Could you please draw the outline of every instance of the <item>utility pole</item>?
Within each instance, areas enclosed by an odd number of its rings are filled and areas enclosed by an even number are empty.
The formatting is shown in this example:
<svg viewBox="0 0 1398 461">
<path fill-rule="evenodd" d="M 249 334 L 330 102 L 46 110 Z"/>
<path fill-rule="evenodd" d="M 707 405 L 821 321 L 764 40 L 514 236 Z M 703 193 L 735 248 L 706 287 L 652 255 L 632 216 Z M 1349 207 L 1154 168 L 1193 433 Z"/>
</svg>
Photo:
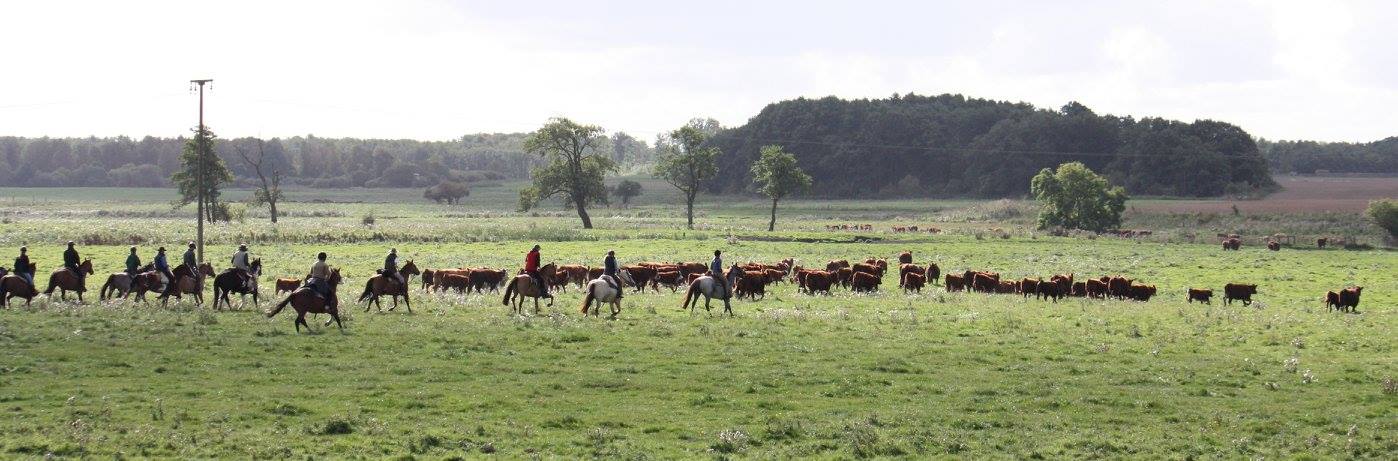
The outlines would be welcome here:
<svg viewBox="0 0 1398 461">
<path fill-rule="evenodd" d="M 204 88 L 206 84 L 211 83 L 213 79 L 196 79 L 189 82 L 198 85 L 199 99 L 199 122 L 196 134 L 196 145 L 198 150 L 199 160 L 197 167 L 197 190 L 198 196 L 197 219 L 197 243 L 198 261 L 201 263 L 205 261 L 204 254 L 204 216 L 206 212 L 205 203 L 205 179 L 204 165 L 207 160 L 208 151 L 207 139 L 203 136 L 205 129 L 203 118 L 204 98 Z"/>
</svg>

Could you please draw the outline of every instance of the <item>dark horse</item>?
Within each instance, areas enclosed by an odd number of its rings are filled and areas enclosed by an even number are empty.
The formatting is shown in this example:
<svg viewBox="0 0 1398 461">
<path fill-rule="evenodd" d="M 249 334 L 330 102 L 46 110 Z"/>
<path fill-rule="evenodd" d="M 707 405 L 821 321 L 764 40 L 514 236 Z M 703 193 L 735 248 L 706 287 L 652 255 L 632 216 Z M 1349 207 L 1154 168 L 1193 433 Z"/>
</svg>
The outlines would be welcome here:
<svg viewBox="0 0 1398 461">
<path fill-rule="evenodd" d="M 214 276 L 214 268 L 207 262 L 199 265 L 199 269 L 197 273 L 182 263 L 171 272 L 175 279 L 166 284 L 164 291 L 160 296 L 161 301 L 168 302 L 168 297 L 172 295 L 178 299 L 182 299 L 182 294 L 192 294 L 197 305 L 202 305 L 203 300 L 202 293 L 205 278 Z"/>
<path fill-rule="evenodd" d="M 66 291 L 76 291 L 79 303 L 83 302 L 82 295 L 85 290 L 85 278 L 79 278 L 77 274 L 65 267 L 56 270 L 51 273 L 48 286 L 44 293 L 51 296 L 52 292 L 57 288 L 60 292 L 60 299 L 66 301 Z M 86 259 L 78 267 L 78 271 L 83 274 L 90 275 L 94 274 L 91 259 Z"/>
<path fill-rule="evenodd" d="M 25 298 L 27 306 L 38 293 L 37 289 L 23 278 L 17 275 L 7 273 L 0 269 L 0 306 L 7 306 L 10 298 L 17 297 Z M 28 273 L 34 274 L 37 267 L 35 263 L 30 263 Z"/>
<path fill-rule="evenodd" d="M 236 269 L 229 269 L 217 275 L 214 280 L 213 297 L 213 308 L 217 310 L 221 301 L 226 306 L 231 309 L 231 303 L 228 297 L 229 293 L 237 293 L 241 296 L 251 294 L 255 306 L 259 303 L 258 297 L 257 280 L 261 272 L 261 259 L 257 258 L 250 262 L 249 283 L 245 284 L 236 273 Z"/>
<path fill-rule="evenodd" d="M 327 297 L 318 296 L 310 287 L 301 287 L 292 292 L 287 298 L 265 313 L 268 318 L 273 317 L 289 304 L 297 311 L 298 316 L 294 322 L 298 333 L 303 324 L 310 331 L 309 325 L 305 319 L 306 313 L 328 313 L 332 318 L 326 321 L 325 326 L 329 325 L 332 320 L 343 330 L 343 326 L 338 310 L 337 286 L 342 282 L 340 270 L 337 268 L 332 270 L 330 276 L 327 281 L 329 293 Z"/>
<path fill-rule="evenodd" d="M 365 311 L 367 312 L 371 306 L 381 309 L 379 298 L 384 295 L 392 296 L 393 306 L 389 310 L 396 309 L 398 296 L 402 297 L 409 313 L 412 313 L 408 292 L 409 283 L 412 275 L 417 275 L 421 273 L 412 260 L 408 260 L 398 271 L 402 277 L 403 283 L 397 281 L 384 274 L 380 273 L 370 278 L 366 283 L 365 290 L 358 300 L 362 302 L 366 301 Z"/>
</svg>

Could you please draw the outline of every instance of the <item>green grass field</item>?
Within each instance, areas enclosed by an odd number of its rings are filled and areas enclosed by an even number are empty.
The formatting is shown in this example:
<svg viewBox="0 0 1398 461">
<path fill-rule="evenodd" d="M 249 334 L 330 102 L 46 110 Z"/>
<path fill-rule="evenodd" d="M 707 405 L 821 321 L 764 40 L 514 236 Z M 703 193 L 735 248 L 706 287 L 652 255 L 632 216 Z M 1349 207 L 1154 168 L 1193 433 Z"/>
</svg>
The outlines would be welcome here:
<svg viewBox="0 0 1398 461">
<path fill-rule="evenodd" d="M 356 296 L 390 245 L 423 267 L 517 267 L 529 245 L 543 241 L 546 260 L 597 265 L 608 248 L 624 260 L 706 260 L 712 249 L 724 249 L 729 261 L 773 261 L 791 256 L 810 266 L 835 258 L 890 257 L 905 249 L 948 270 L 991 269 L 1008 277 L 1122 274 L 1159 286 L 1160 296 L 1149 303 L 1071 299 L 1053 303 L 1009 295 L 946 293 L 938 286 L 909 296 L 889 276 L 878 294 L 809 296 L 779 284 L 763 300 L 735 302 L 736 318 L 679 311 L 682 292 L 630 294 L 617 322 L 580 316 L 578 290 L 570 290 L 540 316 L 512 317 L 498 295 L 413 294 L 413 312 L 368 312 L 351 305 L 345 332 L 315 324 L 315 333 L 295 333 L 290 310 L 270 320 L 260 314 L 270 301 L 220 313 L 186 302 L 164 307 L 121 301 L 79 304 L 43 298 L 0 311 L 0 457 L 315 458 L 455 457 L 672 459 L 677 458 L 1347 458 L 1392 459 L 1398 451 L 1398 259 L 1392 251 L 1216 249 L 1212 228 L 1154 214 L 1158 239 L 1051 237 L 1035 231 L 1023 204 L 956 201 L 796 202 L 785 208 L 776 234 L 765 234 L 764 203 L 737 198 L 703 206 L 700 231 L 677 231 L 682 209 L 654 200 L 626 210 L 597 210 L 598 230 L 578 231 L 576 217 L 552 208 L 533 214 L 511 213 L 509 185 L 474 190 L 471 202 L 452 208 L 423 203 L 410 191 L 320 191 L 285 206 L 293 214 L 275 227 L 260 219 L 213 227 L 210 253 L 221 268 L 236 241 L 250 241 L 268 264 L 263 291 L 274 277 L 303 275 L 316 251 L 325 250 L 349 278 L 340 295 Z M 156 191 L 107 190 L 100 195 L 40 190 L 0 190 L 0 247 L 30 244 L 42 274 L 56 266 L 62 239 L 89 237 L 96 244 L 83 246 L 102 274 L 117 270 L 127 242 L 139 241 L 144 251 L 187 240 L 193 226 Z M 1261 291 L 1254 306 L 1186 304 L 1185 287 L 1220 287 L 1227 282 L 1258 283 Z M 1325 291 L 1357 284 L 1366 287 L 1359 314 L 1327 313 L 1319 299 Z M 918 222 L 943 226 L 943 234 L 890 234 L 887 225 Z M 859 221 L 881 227 L 873 234 L 822 231 L 824 224 Z M 1256 221 L 1294 227 L 1314 215 L 1271 215 Z"/>
</svg>

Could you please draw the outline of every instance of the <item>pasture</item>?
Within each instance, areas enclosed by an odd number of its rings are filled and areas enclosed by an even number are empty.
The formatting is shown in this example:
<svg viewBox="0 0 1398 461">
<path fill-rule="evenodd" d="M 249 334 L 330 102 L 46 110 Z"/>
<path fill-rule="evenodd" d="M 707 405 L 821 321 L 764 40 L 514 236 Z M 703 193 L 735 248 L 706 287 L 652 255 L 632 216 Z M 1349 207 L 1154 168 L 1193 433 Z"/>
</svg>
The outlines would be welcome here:
<svg viewBox="0 0 1398 461">
<path fill-rule="evenodd" d="M 246 222 L 213 226 L 208 259 L 222 269 L 234 244 L 247 240 L 268 265 L 260 284 L 268 299 L 274 277 L 300 277 L 320 250 L 349 277 L 340 297 L 356 296 L 391 245 L 422 268 L 476 266 L 516 269 L 530 244 L 542 242 L 545 261 L 598 265 L 605 250 L 616 249 L 622 261 L 706 261 L 713 249 L 723 249 L 728 263 L 796 258 L 809 268 L 837 258 L 891 257 L 904 250 L 947 271 L 992 270 L 1011 278 L 1073 272 L 1081 277 L 1121 273 L 1160 288 L 1151 302 L 1070 298 L 1055 303 L 1006 294 L 946 293 L 939 286 L 903 295 L 891 275 L 874 294 L 805 295 L 789 283 L 773 285 L 763 300 L 734 302 L 735 318 L 678 311 L 683 292 L 628 294 L 619 321 L 584 318 L 577 312 L 583 295 L 572 288 L 540 316 L 511 317 L 498 294 L 413 293 L 413 312 L 366 312 L 346 298 L 346 331 L 312 322 L 317 332 L 295 334 L 288 311 L 268 320 L 261 313 L 271 300 L 222 313 L 184 303 L 88 302 L 82 305 L 41 298 L 0 311 L 0 452 L 7 456 L 212 458 L 470 457 L 743 458 L 985 457 L 1220 458 L 1295 457 L 1391 459 L 1398 450 L 1398 310 L 1398 258 L 1390 251 L 1299 248 L 1219 251 L 1214 232 L 1328 232 L 1355 215 L 1266 214 L 1217 217 L 1202 225 L 1173 214 L 1138 211 L 1133 222 L 1159 225 L 1148 239 L 1054 237 L 1032 230 L 1033 212 L 1020 202 L 924 201 L 795 201 L 783 207 L 776 234 L 755 231 L 766 223 L 762 201 L 734 198 L 706 201 L 696 231 L 679 230 L 681 215 L 661 184 L 650 183 L 635 208 L 595 211 L 596 231 L 576 230 L 576 216 L 553 209 L 527 214 L 511 213 L 511 184 L 477 188 L 463 206 L 422 204 L 418 191 L 299 191 L 276 227 L 251 212 Z M 118 269 L 128 243 L 139 243 L 147 260 L 154 245 L 177 246 L 193 233 L 185 210 L 170 213 L 167 194 L 146 190 L 65 191 L 0 189 L 0 245 L 8 251 L 27 242 L 43 276 L 58 264 L 61 241 L 76 238 L 98 267 L 97 279 Z M 1186 303 L 1186 287 L 1219 289 L 1228 282 L 1258 283 L 1260 293 L 1252 306 Z M 1358 315 L 1326 312 L 1320 296 L 1349 284 L 1366 287 Z M 877 225 L 873 233 L 823 231 L 823 225 L 858 222 Z M 892 234 L 889 225 L 937 225 L 942 233 Z"/>
</svg>

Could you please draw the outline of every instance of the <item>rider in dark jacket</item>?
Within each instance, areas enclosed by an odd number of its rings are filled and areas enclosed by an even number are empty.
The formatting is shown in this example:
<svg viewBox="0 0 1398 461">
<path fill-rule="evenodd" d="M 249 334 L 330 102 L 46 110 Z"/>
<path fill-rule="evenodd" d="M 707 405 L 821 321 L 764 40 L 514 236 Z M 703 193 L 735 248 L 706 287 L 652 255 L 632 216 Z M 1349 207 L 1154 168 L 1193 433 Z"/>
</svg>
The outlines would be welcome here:
<svg viewBox="0 0 1398 461">
<path fill-rule="evenodd" d="M 615 256 L 614 250 L 609 250 L 604 260 L 604 272 L 603 274 L 612 287 L 618 293 L 617 298 L 618 300 L 622 298 L 622 292 L 617 277 L 619 268 Z"/>
<path fill-rule="evenodd" d="M 137 253 L 137 246 L 130 246 L 130 253 L 126 259 L 125 263 L 127 275 L 133 278 L 133 279 L 138 276 L 141 265 L 140 259 Z"/>
<path fill-rule="evenodd" d="M 382 274 L 396 281 L 401 286 L 405 286 L 406 282 L 399 271 L 396 261 L 397 255 L 396 248 L 391 248 L 385 259 Z"/>
<path fill-rule="evenodd" d="M 174 285 L 175 279 L 170 269 L 166 254 L 166 249 L 163 247 L 159 247 L 153 262 L 154 268 L 165 277 L 166 285 L 167 289 L 161 291 L 169 291 L 168 288 Z"/>
<path fill-rule="evenodd" d="M 80 256 L 75 248 L 75 244 L 72 240 L 67 243 L 67 249 L 63 252 L 64 263 L 64 267 L 70 270 L 77 277 L 80 282 L 85 278 L 85 274 L 83 274 L 79 267 L 81 263 Z"/>
<path fill-rule="evenodd" d="M 23 246 L 20 249 L 20 253 L 14 262 L 14 274 L 24 279 L 29 285 L 33 286 L 33 274 L 30 270 L 31 264 L 27 255 L 27 247 Z"/>
</svg>

